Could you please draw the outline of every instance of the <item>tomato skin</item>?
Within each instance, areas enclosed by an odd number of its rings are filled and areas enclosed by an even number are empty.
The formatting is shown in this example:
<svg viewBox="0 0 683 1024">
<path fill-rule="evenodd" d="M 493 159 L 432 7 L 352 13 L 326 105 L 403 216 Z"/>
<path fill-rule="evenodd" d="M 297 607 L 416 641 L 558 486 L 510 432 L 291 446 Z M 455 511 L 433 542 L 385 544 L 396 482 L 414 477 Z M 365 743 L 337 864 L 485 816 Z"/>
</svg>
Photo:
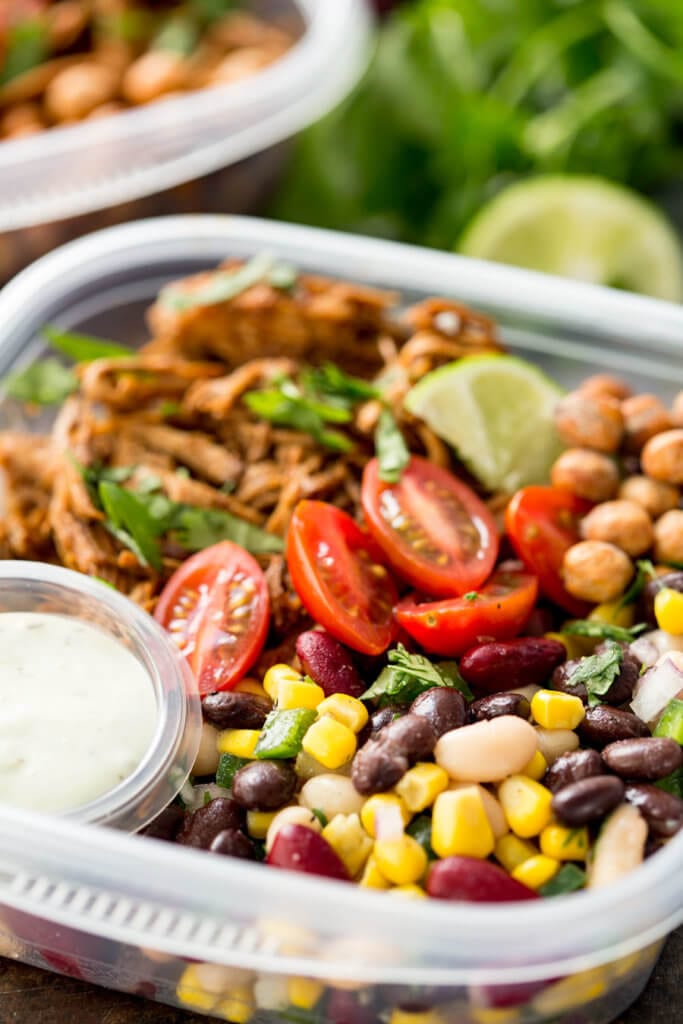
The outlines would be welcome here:
<svg viewBox="0 0 683 1024">
<path fill-rule="evenodd" d="M 392 641 L 395 633 L 392 611 L 397 595 L 395 584 L 378 557 L 378 551 L 372 540 L 347 513 L 326 502 L 303 500 L 295 508 L 287 534 L 286 557 L 291 578 L 299 597 L 312 618 L 338 640 L 355 650 L 365 654 L 375 655 L 383 653 Z"/>
<path fill-rule="evenodd" d="M 503 563 L 484 586 L 478 591 L 478 597 L 471 600 L 465 597 L 420 603 L 420 594 L 410 594 L 395 607 L 395 615 L 400 625 L 428 652 L 453 657 L 459 656 L 472 647 L 486 640 L 508 640 L 514 638 L 523 628 L 535 604 L 539 587 L 535 576 L 528 573 L 517 563 Z"/>
<path fill-rule="evenodd" d="M 553 602 L 575 617 L 584 617 L 590 611 L 591 605 L 574 597 L 566 591 L 561 578 L 561 567 L 566 550 L 580 540 L 579 521 L 594 507 L 590 502 L 549 486 L 529 486 L 518 491 L 508 505 L 505 517 L 505 528 L 515 552 L 531 572 L 537 575 L 541 591 Z"/>
<path fill-rule="evenodd" d="M 262 570 L 249 553 L 232 542 L 224 541 L 198 552 L 183 563 L 168 581 L 158 601 L 154 615 L 156 619 L 172 636 L 193 670 L 201 695 L 234 687 L 259 657 L 266 639 L 270 616 L 270 602 L 267 584 Z"/>
<path fill-rule="evenodd" d="M 486 506 L 470 488 L 449 472 L 418 456 L 412 456 L 398 483 L 387 483 L 380 480 L 378 459 L 373 459 L 366 465 L 363 475 L 361 499 L 368 528 L 393 570 L 420 591 L 436 596 L 457 596 L 479 587 L 492 572 L 498 553 L 499 538 L 493 517 Z M 401 529 L 394 525 L 399 520 Z"/>
</svg>

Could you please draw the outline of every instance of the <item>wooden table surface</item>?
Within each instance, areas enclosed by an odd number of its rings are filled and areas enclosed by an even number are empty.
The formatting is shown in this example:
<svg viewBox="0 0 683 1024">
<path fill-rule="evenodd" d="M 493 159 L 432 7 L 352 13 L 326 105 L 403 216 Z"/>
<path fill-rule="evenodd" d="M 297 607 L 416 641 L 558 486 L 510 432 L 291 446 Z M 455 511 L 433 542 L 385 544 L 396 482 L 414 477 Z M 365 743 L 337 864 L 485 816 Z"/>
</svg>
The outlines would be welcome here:
<svg viewBox="0 0 683 1024">
<path fill-rule="evenodd" d="M 207 1024 L 208 1018 L 130 996 L 124 995 L 49 973 L 11 961 L 0 960 L 0 1024 L 110 1024 Z M 642 996 L 615 1024 L 672 1024 L 681 1018 L 681 965 L 683 961 L 683 927 L 669 939 L 652 979 Z"/>
</svg>

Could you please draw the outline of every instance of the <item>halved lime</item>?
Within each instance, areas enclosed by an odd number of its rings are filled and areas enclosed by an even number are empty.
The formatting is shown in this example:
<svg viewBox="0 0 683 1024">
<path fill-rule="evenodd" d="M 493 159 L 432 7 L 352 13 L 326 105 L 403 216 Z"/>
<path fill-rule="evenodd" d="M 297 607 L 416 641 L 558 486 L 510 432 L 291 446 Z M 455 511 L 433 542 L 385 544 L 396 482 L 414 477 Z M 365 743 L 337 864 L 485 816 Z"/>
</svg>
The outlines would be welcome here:
<svg viewBox="0 0 683 1024">
<path fill-rule="evenodd" d="M 483 207 L 464 234 L 457 248 L 466 255 L 638 292 L 673 301 L 683 299 L 683 257 L 679 241 L 671 224 L 657 208 L 630 189 L 598 178 L 574 176 L 539 176 L 508 187 Z"/>
<path fill-rule="evenodd" d="M 501 490 L 511 492 L 526 484 L 546 482 L 552 464 L 562 450 L 553 422 L 554 409 L 564 391 L 534 366 L 516 357 L 504 355 L 483 355 L 464 358 L 429 373 L 410 390 L 404 401 L 408 411 L 424 420 L 436 434 L 452 446 L 463 463 L 484 486 L 493 491 Z"/>
</svg>

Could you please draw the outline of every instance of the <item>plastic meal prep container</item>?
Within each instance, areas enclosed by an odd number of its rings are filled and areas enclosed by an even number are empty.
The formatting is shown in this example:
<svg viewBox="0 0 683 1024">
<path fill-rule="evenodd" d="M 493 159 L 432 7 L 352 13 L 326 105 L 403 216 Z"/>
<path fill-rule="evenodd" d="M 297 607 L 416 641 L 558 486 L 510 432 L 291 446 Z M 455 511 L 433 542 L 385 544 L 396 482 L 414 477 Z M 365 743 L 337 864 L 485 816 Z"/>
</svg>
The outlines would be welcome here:
<svg viewBox="0 0 683 1024">
<path fill-rule="evenodd" d="M 37 257 L 72 238 L 117 223 L 150 216 L 206 211 L 242 213 L 258 210 L 273 189 L 283 167 L 289 139 L 340 101 L 357 81 L 369 57 L 372 20 L 367 0 L 242 0 L 245 9 L 292 30 L 296 40 L 284 56 L 255 74 L 230 84 L 150 104 L 111 116 L 14 140 L 0 140 L 0 284 Z"/>
<path fill-rule="evenodd" d="M 615 1018 L 639 994 L 649 976 L 665 936 L 683 921 L 683 835 L 678 836 L 634 873 L 612 887 L 527 904 L 484 905 L 410 901 L 60 819 L 5 808 L 0 818 L 0 912 L 3 952 L 97 982 L 238 1021 L 306 1020 L 334 1024 L 391 1021 L 393 1009 L 434 1011 L 420 1024 L 541 1024 L 602 1024 Z M 0 374 L 41 356 L 38 331 L 47 321 L 135 344 L 144 338 L 143 312 L 161 286 L 180 275 L 212 266 L 227 256 L 247 257 L 266 250 L 301 268 L 395 289 L 409 301 L 428 295 L 452 295 L 494 315 L 511 350 L 538 363 L 569 387 L 599 369 L 619 372 L 643 391 L 657 391 L 667 398 L 683 386 L 680 342 L 683 335 L 683 309 L 651 300 L 399 244 L 235 217 L 168 218 L 114 228 L 74 242 L 23 272 L 0 294 Z M 311 979 L 307 992 L 327 989 L 321 1010 L 289 1017 L 274 1013 L 294 1000 L 291 979 Z M 18 425 L 19 407 L 4 401 L 2 423 Z M 251 1016 L 244 984 L 255 980 L 256 1008 Z M 351 990 L 356 1011 L 348 1013 Z"/>
</svg>

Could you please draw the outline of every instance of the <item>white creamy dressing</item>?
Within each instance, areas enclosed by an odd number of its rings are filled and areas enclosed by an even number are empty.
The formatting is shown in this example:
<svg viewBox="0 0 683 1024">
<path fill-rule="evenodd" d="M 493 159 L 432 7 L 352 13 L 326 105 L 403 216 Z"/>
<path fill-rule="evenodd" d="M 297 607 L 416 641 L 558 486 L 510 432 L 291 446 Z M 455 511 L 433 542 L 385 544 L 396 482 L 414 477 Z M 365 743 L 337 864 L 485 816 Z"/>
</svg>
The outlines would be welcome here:
<svg viewBox="0 0 683 1024">
<path fill-rule="evenodd" d="M 153 688 L 142 664 L 125 645 L 89 623 L 65 616 L 30 612 L 0 613 L 0 802 L 42 811 L 62 811 L 76 808 L 114 788 L 134 771 L 149 747 L 155 730 L 157 711 Z"/>
</svg>

